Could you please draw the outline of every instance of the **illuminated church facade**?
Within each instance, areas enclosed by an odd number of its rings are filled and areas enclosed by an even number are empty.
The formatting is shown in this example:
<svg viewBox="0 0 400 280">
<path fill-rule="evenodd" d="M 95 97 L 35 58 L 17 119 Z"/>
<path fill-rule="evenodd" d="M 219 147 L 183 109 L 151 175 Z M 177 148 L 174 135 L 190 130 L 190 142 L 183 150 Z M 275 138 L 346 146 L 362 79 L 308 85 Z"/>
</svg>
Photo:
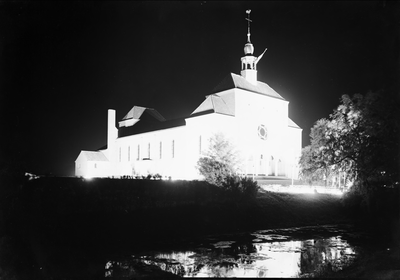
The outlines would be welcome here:
<svg viewBox="0 0 400 280">
<path fill-rule="evenodd" d="M 108 109 L 107 147 L 96 151 L 81 151 L 75 162 L 75 175 L 86 177 L 101 177 L 144 176 L 158 174 L 164 178 L 183 179 L 202 179 L 196 167 L 198 159 L 206 154 L 210 138 L 221 132 L 237 151 L 241 162 L 241 168 L 238 173 L 249 176 L 269 176 L 297 178 L 298 174 L 297 163 L 301 153 L 302 129 L 289 118 L 288 106 L 289 102 L 267 84 L 257 80 L 257 64 L 265 52 L 257 57 L 253 56 L 254 48 L 250 40 L 250 29 L 249 29 L 241 63 L 241 75 L 231 73 L 227 75 L 189 116 L 180 119 L 166 120 L 156 109 L 135 106 L 116 124 L 116 111 Z"/>
</svg>

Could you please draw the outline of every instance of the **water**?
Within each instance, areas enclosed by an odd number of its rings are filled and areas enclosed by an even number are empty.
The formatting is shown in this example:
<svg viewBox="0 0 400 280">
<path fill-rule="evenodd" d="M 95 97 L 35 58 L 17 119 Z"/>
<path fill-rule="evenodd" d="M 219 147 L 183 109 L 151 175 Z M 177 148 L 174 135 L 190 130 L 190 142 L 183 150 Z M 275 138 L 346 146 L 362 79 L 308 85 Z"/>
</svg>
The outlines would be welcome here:
<svg viewBox="0 0 400 280">
<path fill-rule="evenodd" d="M 115 278 L 136 276 L 145 268 L 150 272 L 152 267 L 155 271 L 165 271 L 183 277 L 298 277 L 316 276 L 327 269 L 334 271 L 340 270 L 351 263 L 357 255 L 357 247 L 351 244 L 346 240 L 347 230 L 334 226 L 325 227 L 309 227 L 259 231 L 242 234 L 211 236 L 197 240 L 192 240 L 186 244 L 171 244 L 170 250 L 141 252 L 122 259 L 108 261 L 105 265 L 105 278 Z"/>
</svg>

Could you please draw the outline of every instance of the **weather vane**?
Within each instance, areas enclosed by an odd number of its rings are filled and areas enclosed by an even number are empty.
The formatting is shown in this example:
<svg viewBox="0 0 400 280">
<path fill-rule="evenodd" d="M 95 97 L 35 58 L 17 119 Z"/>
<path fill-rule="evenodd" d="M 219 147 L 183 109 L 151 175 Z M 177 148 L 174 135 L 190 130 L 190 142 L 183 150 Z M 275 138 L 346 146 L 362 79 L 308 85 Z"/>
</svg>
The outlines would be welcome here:
<svg viewBox="0 0 400 280">
<path fill-rule="evenodd" d="M 246 19 L 248 22 L 248 29 L 247 38 L 249 44 L 250 42 L 250 22 L 253 22 L 250 20 L 250 16 L 251 10 L 246 10 L 247 17 Z"/>
</svg>

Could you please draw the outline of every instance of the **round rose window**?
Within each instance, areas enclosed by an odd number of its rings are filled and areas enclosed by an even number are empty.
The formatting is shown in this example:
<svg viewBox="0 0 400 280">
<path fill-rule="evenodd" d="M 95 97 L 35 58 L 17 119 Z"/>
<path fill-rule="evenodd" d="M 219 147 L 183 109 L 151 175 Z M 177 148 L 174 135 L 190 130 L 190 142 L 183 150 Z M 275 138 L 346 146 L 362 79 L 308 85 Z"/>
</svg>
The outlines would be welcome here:
<svg viewBox="0 0 400 280">
<path fill-rule="evenodd" d="M 262 140 L 266 140 L 267 138 L 267 128 L 263 125 L 259 125 L 258 128 L 258 135 Z"/>
</svg>

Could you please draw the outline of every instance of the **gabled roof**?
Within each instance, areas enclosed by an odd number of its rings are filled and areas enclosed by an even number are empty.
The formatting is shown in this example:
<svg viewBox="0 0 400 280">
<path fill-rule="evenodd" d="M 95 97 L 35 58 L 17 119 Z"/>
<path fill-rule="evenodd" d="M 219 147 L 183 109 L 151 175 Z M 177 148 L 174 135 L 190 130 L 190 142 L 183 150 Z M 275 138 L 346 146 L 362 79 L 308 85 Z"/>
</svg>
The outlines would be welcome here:
<svg viewBox="0 0 400 280">
<path fill-rule="evenodd" d="M 152 108 L 148 108 L 139 106 L 134 106 L 125 116 L 122 120 L 135 119 L 142 119 L 144 115 L 145 112 L 154 118 L 159 121 L 165 121 L 165 118 L 156 110 Z"/>
<path fill-rule="evenodd" d="M 83 149 L 78 157 L 83 156 L 88 160 L 86 161 L 108 161 L 107 157 L 101 152 L 99 151 L 85 151 Z"/>
<path fill-rule="evenodd" d="M 222 97 L 214 94 L 206 97 L 206 100 L 196 109 L 192 112 L 191 116 L 207 113 L 216 113 L 228 115 L 233 116 L 235 116 L 235 107 L 234 96 L 231 94 L 225 95 Z"/>
<path fill-rule="evenodd" d="M 288 126 L 291 127 L 301 129 L 298 125 L 289 118 L 288 119 Z"/>
<path fill-rule="evenodd" d="M 250 91 L 283 100 L 286 100 L 268 85 L 268 84 L 258 81 L 256 85 L 251 83 L 241 76 L 236 74 L 231 73 L 221 81 L 219 85 L 218 85 L 213 89 L 212 93 L 216 93 L 235 88 L 237 88 Z"/>
</svg>

